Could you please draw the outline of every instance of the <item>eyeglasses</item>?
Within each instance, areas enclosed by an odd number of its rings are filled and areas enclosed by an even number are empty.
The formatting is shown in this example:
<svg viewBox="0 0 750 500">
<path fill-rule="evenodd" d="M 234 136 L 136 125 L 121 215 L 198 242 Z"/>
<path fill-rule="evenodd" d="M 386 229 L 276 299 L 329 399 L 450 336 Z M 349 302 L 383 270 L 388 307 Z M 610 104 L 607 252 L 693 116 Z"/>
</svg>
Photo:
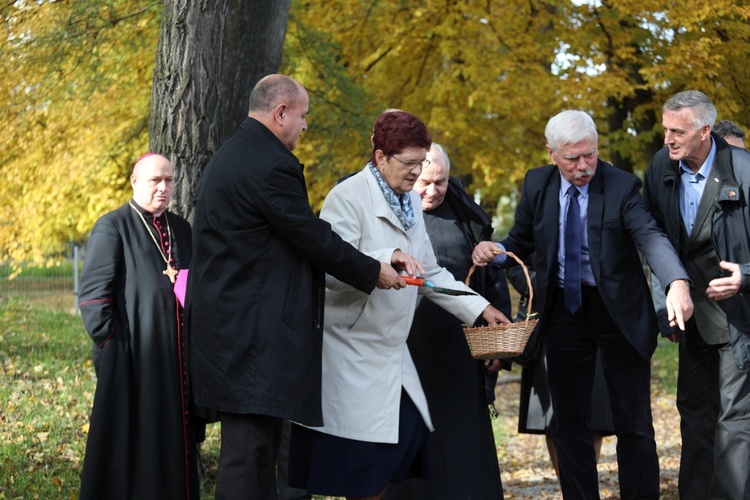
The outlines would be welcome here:
<svg viewBox="0 0 750 500">
<path fill-rule="evenodd" d="M 419 166 L 421 169 L 425 169 L 429 166 L 431 162 L 426 158 L 420 161 L 414 160 L 403 161 L 398 158 L 394 156 L 390 156 L 403 165 L 404 168 L 408 170 L 412 170 Z"/>
</svg>

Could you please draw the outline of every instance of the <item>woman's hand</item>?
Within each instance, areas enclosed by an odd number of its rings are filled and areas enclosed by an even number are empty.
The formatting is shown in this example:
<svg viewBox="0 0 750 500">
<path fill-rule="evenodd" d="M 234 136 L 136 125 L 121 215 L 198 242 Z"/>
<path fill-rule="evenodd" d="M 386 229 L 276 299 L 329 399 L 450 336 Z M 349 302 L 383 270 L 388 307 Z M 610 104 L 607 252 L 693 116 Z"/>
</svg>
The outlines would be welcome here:
<svg viewBox="0 0 750 500">
<path fill-rule="evenodd" d="M 483 312 L 482 316 L 487 323 L 491 326 L 496 326 L 500 324 L 510 324 L 511 322 L 504 314 L 491 305 L 488 305 Z"/>
<path fill-rule="evenodd" d="M 484 361 L 486 371 L 491 374 L 499 372 L 502 367 L 502 359 L 496 359 L 494 360 L 486 360 Z"/>
<path fill-rule="evenodd" d="M 392 266 L 399 270 L 406 272 L 407 275 L 411 277 L 415 277 L 424 273 L 424 269 L 417 259 L 410 255 L 405 253 L 400 250 L 395 250 L 392 255 L 391 262 Z"/>
</svg>

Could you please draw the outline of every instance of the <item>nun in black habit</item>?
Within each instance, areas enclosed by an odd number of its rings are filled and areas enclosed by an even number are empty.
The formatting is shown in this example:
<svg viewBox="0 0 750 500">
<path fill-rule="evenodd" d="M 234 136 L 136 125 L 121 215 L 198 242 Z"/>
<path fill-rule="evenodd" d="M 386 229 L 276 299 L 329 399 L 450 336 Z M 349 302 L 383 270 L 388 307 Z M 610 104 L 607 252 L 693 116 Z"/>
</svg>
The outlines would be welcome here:
<svg viewBox="0 0 750 500">
<path fill-rule="evenodd" d="M 393 484 L 386 490 L 385 499 L 499 500 L 503 498 L 502 484 L 490 416 L 494 398 L 494 388 L 499 367 L 509 368 L 510 364 L 499 360 L 486 363 L 472 358 L 463 331 L 461 321 L 428 300 L 421 300 L 407 342 L 424 390 L 435 429 L 431 436 L 430 479 L 412 479 Z M 414 188 L 421 196 L 426 228 L 439 264 L 449 270 L 457 280 L 464 281 L 472 265 L 471 253 L 477 242 L 492 239 L 491 220 L 479 206 L 467 195 L 459 180 L 449 176 L 449 161 L 442 147 L 434 143 L 427 158 L 432 162 L 421 174 Z M 509 318 L 511 302 L 504 270 L 487 266 L 476 269 L 469 285 Z"/>
</svg>

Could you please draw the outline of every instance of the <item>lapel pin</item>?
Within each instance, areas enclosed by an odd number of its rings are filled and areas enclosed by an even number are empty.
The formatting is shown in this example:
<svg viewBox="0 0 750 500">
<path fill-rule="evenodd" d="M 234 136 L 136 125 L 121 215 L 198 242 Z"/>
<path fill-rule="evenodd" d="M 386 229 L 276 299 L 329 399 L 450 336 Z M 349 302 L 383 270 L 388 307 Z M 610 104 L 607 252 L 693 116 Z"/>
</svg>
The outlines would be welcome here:
<svg viewBox="0 0 750 500">
<path fill-rule="evenodd" d="M 720 182 L 718 178 L 714 178 L 714 181 L 718 183 L 719 182 Z"/>
</svg>

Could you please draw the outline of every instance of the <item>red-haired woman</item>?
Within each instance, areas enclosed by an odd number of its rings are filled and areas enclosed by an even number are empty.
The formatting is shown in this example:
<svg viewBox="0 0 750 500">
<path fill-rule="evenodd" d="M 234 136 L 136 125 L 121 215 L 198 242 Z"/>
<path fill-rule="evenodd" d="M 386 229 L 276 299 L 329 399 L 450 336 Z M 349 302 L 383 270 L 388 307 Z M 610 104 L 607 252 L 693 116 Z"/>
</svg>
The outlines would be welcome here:
<svg viewBox="0 0 750 500">
<path fill-rule="evenodd" d="M 289 473 L 291 486 L 306 488 L 309 493 L 354 498 L 381 498 L 388 483 L 426 474 L 425 463 L 429 434 L 433 429 L 425 396 L 406 342 L 420 293 L 469 324 L 482 317 L 492 325 L 509 320 L 480 296 L 452 296 L 438 294 L 426 287 L 395 291 L 374 290 L 370 296 L 328 276 L 327 283 L 323 353 L 322 399 L 324 427 L 313 429 L 293 426 Z M 438 264 L 425 229 L 419 195 L 412 191 L 419 174 L 428 161 L 426 157 L 432 141 L 425 125 L 416 116 L 396 110 L 383 113 L 376 121 L 372 138 L 373 155 L 363 170 L 334 187 L 326 199 L 321 215 L 341 237 L 363 252 L 383 262 L 391 262 L 393 253 L 403 251 L 420 263 L 425 278 L 446 287 L 472 291 Z"/>
</svg>

